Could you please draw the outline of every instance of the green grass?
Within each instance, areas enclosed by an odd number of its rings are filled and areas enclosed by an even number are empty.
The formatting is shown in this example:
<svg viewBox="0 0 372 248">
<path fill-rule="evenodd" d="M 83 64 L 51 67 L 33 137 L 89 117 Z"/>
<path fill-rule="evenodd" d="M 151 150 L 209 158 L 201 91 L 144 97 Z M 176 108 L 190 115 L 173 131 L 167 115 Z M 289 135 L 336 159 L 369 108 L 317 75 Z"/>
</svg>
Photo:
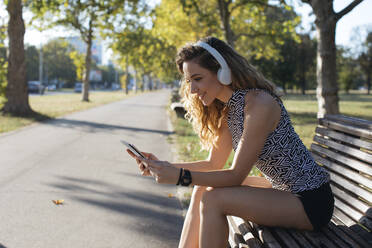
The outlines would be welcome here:
<svg viewBox="0 0 372 248">
<path fill-rule="evenodd" d="M 314 135 L 317 122 L 317 100 L 314 92 L 309 92 L 311 93 L 306 95 L 296 94 L 288 94 L 282 97 L 285 106 L 291 118 L 291 120 L 295 130 L 299 135 L 306 147 L 310 147 Z M 185 120 L 181 118 L 177 118 L 175 114 L 172 113 L 172 120 L 175 131 L 175 140 L 177 144 L 180 160 L 187 161 L 199 160 L 207 158 L 208 154 L 206 151 L 200 151 L 199 138 L 194 133 L 190 124 Z M 344 93 L 339 94 L 340 100 L 340 110 L 341 114 L 369 120 L 372 120 L 372 95 L 368 95 L 352 92 L 352 94 L 348 95 Z M 233 159 L 234 153 L 232 152 L 225 166 L 225 168 L 231 165 Z M 254 167 L 250 175 L 260 175 L 258 169 Z"/>
<path fill-rule="evenodd" d="M 0 114 L 0 133 L 7 132 L 29 125 L 36 122 L 58 117 L 97 106 L 124 99 L 135 94 L 130 92 L 127 96 L 123 91 L 115 91 L 113 92 L 90 92 L 89 98 L 90 102 L 82 102 L 81 99 L 82 98 L 81 94 L 71 94 L 49 95 L 35 96 L 29 97 L 29 102 L 32 109 L 39 114 L 26 117 L 17 117 L 8 115 Z M 0 109 L 2 104 L 0 103 Z"/>
</svg>

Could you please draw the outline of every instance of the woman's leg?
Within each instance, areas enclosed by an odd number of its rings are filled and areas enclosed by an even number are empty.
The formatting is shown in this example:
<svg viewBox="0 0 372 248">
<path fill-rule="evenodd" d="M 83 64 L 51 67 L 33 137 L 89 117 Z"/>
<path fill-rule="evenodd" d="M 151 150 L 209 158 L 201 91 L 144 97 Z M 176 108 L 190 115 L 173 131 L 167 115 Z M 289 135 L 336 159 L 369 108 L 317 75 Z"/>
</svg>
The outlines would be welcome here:
<svg viewBox="0 0 372 248">
<path fill-rule="evenodd" d="M 269 226 L 279 226 L 310 230 L 313 228 L 307 216 L 300 200 L 294 195 L 288 192 L 267 188 L 262 188 L 246 186 L 241 186 L 237 187 L 230 187 L 216 188 L 204 192 L 200 206 L 201 215 L 200 236 L 199 248 L 204 248 L 209 247 L 224 248 L 227 246 L 228 232 L 228 225 L 226 215 L 234 215 L 254 222 L 258 224 Z"/>
<path fill-rule="evenodd" d="M 204 192 L 205 192 L 207 187 L 201 186 L 194 186 L 190 203 L 185 219 L 183 227 L 179 244 L 178 248 L 198 248 L 199 244 L 200 209 L 200 201 Z"/>
</svg>

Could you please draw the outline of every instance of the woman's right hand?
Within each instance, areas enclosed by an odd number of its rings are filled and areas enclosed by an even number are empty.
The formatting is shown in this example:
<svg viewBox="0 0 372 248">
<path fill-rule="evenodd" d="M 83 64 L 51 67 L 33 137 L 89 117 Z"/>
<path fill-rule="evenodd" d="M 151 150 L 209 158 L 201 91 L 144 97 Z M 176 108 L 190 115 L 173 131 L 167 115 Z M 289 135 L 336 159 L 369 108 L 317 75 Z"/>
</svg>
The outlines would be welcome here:
<svg viewBox="0 0 372 248">
<path fill-rule="evenodd" d="M 128 154 L 130 154 L 136 161 L 138 165 L 141 172 L 141 175 L 146 176 L 152 176 L 150 171 L 144 163 L 139 160 L 137 156 L 128 149 L 127 150 Z M 143 152 L 141 150 L 141 153 L 147 158 L 145 159 L 155 160 L 159 160 L 155 155 L 151 153 Z"/>
</svg>

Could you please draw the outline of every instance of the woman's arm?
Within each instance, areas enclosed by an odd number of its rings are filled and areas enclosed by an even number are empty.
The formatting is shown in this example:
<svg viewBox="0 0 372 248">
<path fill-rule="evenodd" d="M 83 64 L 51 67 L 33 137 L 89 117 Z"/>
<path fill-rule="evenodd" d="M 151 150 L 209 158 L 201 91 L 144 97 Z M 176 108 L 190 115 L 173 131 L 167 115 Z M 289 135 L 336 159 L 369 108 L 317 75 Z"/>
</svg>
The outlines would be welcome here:
<svg viewBox="0 0 372 248">
<path fill-rule="evenodd" d="M 226 121 L 224 121 L 220 129 L 220 134 L 217 139 L 216 144 L 210 151 L 209 156 L 206 160 L 189 162 L 179 163 L 171 163 L 174 167 L 187 169 L 191 171 L 199 171 L 204 172 L 206 171 L 222 169 L 226 163 L 227 160 L 232 150 L 231 135 L 227 125 Z"/>
<path fill-rule="evenodd" d="M 280 118 L 280 108 L 272 97 L 265 94 L 260 94 L 246 104 L 245 111 L 244 130 L 236 152 L 232 166 L 230 169 L 222 170 L 217 170 L 205 172 L 191 172 L 193 185 L 198 185 L 216 187 L 236 186 L 241 185 L 245 178 L 246 178 L 261 152 L 267 137 L 271 131 L 275 128 L 276 124 Z"/>
</svg>

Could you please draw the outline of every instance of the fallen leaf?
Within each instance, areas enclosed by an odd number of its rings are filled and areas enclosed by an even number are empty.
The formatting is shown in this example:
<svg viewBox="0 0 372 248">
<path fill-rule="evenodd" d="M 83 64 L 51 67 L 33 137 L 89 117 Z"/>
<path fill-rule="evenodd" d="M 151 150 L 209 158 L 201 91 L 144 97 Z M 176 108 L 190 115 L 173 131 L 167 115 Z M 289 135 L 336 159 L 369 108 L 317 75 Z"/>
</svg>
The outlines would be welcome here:
<svg viewBox="0 0 372 248">
<path fill-rule="evenodd" d="M 57 205 L 63 205 L 64 200 L 62 199 L 60 200 L 52 200 L 54 204 L 55 203 Z"/>
<path fill-rule="evenodd" d="M 169 198 L 173 198 L 175 196 L 173 194 L 169 193 L 168 196 Z"/>
</svg>

